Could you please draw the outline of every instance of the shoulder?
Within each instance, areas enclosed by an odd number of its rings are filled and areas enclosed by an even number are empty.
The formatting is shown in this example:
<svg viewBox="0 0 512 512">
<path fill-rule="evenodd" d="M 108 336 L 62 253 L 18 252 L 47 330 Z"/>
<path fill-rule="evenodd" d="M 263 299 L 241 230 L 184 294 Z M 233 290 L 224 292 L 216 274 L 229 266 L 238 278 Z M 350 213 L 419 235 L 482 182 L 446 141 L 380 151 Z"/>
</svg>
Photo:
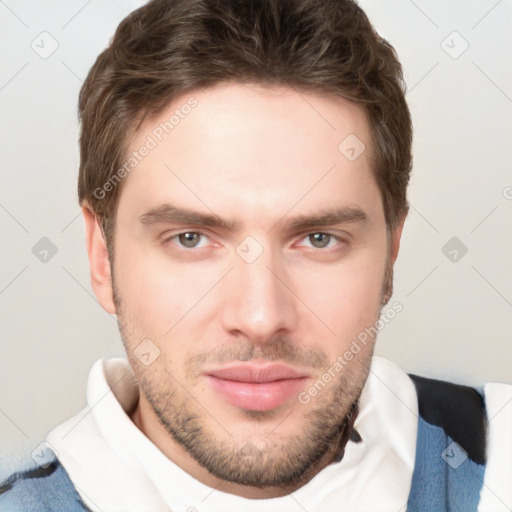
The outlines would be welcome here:
<svg viewBox="0 0 512 512">
<path fill-rule="evenodd" d="M 44 460 L 28 457 L 14 470 L 0 480 L 0 512 L 50 512 L 90 512 L 81 499 L 64 468 L 56 456 L 47 452 L 44 456 Z M 4 460 L 3 465 L 9 462 Z"/>
<path fill-rule="evenodd" d="M 441 428 L 447 435 L 467 452 L 469 458 L 478 464 L 485 464 L 486 456 L 487 423 L 485 403 L 485 396 L 475 388 L 446 381 L 433 379 L 411 374 L 409 375 L 415 386 L 418 396 L 419 415 L 427 423 Z"/>
<path fill-rule="evenodd" d="M 474 512 L 478 509 L 484 482 L 487 461 L 488 427 L 484 396 L 474 388 L 445 381 L 409 374 L 416 389 L 418 404 L 418 421 L 416 457 L 407 510 L 411 512 L 426 510 L 463 510 L 467 512 Z"/>
<path fill-rule="evenodd" d="M 429 509 L 445 510 L 448 503 L 448 509 L 469 511 L 480 510 L 499 510 L 505 505 L 512 511 L 512 488 L 509 483 L 512 476 L 512 384 L 487 383 L 476 388 L 409 374 L 418 394 L 418 430 L 416 460 L 408 506 L 411 512 Z"/>
</svg>

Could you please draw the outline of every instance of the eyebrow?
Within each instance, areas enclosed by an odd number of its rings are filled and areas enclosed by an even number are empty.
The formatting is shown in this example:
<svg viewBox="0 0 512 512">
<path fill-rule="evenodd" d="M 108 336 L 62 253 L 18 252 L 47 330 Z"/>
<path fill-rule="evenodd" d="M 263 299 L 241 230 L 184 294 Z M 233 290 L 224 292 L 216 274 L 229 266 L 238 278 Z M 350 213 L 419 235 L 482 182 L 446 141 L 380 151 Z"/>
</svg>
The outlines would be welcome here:
<svg viewBox="0 0 512 512">
<path fill-rule="evenodd" d="M 204 213 L 178 207 L 171 204 L 163 204 L 146 212 L 139 217 L 140 222 L 144 225 L 149 227 L 154 225 L 179 223 L 196 225 L 200 227 L 219 228 L 230 231 L 240 230 L 241 224 L 238 220 L 226 220 L 212 213 Z M 360 207 L 353 205 L 343 205 L 343 206 L 321 210 L 312 214 L 303 214 L 288 218 L 284 223 L 285 228 L 291 230 L 297 230 L 330 225 L 361 222 L 368 221 L 368 216 Z M 281 222 L 282 218 L 275 225 Z"/>
</svg>

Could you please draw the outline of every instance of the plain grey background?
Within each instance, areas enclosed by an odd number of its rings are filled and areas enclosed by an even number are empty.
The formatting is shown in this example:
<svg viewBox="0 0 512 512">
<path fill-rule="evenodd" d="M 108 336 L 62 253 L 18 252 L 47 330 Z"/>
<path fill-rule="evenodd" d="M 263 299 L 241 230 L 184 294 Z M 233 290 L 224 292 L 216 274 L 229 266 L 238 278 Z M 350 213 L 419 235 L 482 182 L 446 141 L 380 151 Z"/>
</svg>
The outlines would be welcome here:
<svg viewBox="0 0 512 512">
<path fill-rule="evenodd" d="M 411 210 L 403 233 L 401 251 L 395 267 L 395 292 L 390 304 L 399 301 L 404 309 L 381 331 L 375 352 L 394 361 L 406 371 L 472 385 L 493 381 L 512 383 L 512 168 L 512 4 L 510 0 L 461 1 L 363 0 L 361 4 L 379 32 L 394 45 L 403 64 L 415 132 L 414 165 L 409 194 Z M 35 446 L 51 428 L 84 408 L 87 373 L 97 358 L 124 354 L 114 317 L 106 313 L 95 300 L 90 284 L 83 223 L 76 196 L 78 164 L 78 128 L 76 111 L 79 88 L 95 58 L 107 44 L 121 18 L 145 2 L 130 0 L 56 0 L 41 2 L 26 0 L 0 0 L 0 65 L 1 150 L 0 227 L 3 236 L 0 257 L 1 356 L 0 361 L 0 452 L 22 444 Z"/>
</svg>

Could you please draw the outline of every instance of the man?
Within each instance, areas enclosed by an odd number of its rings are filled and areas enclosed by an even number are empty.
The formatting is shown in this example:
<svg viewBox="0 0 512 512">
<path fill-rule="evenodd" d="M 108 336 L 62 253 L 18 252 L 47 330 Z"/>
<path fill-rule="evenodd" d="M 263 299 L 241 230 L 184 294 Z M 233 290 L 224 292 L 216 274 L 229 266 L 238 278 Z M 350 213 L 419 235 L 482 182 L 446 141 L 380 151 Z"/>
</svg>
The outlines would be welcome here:
<svg viewBox="0 0 512 512">
<path fill-rule="evenodd" d="M 127 17 L 92 68 L 80 93 L 81 157 L 78 191 L 84 216 L 93 290 L 105 311 L 116 314 L 128 359 L 98 360 L 90 371 L 86 409 L 50 432 L 38 464 L 21 468 L 0 485 L 0 510 L 209 511 L 505 510 L 511 506 L 512 454 L 509 417 L 490 422 L 512 395 L 512 386 L 488 384 L 479 390 L 409 375 L 373 353 L 379 326 L 401 311 L 400 303 L 389 305 L 393 286 L 393 270 L 408 209 L 406 192 L 411 166 L 412 125 L 405 100 L 401 67 L 391 46 L 376 34 L 362 10 L 352 1 L 273 0 L 153 0 Z"/>
</svg>

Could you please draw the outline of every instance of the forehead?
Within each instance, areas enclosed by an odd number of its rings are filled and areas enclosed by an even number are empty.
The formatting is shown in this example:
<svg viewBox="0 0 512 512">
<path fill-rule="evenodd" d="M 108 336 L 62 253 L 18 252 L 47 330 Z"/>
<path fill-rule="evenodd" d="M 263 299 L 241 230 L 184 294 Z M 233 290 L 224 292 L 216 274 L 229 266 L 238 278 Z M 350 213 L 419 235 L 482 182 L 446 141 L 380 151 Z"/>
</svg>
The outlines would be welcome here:
<svg viewBox="0 0 512 512">
<path fill-rule="evenodd" d="M 276 212 L 285 210 L 298 202 L 307 209 L 324 200 L 354 202 L 355 197 L 366 195 L 369 202 L 377 202 L 375 181 L 371 169 L 371 145 L 369 128 L 364 109 L 340 97 L 300 91 L 290 87 L 249 84 L 219 84 L 206 89 L 190 91 L 176 98 L 164 109 L 143 124 L 132 142 L 128 156 L 139 152 L 138 160 L 125 179 L 119 207 L 130 207 L 137 214 L 170 200 L 212 210 L 221 205 L 252 214 L 264 205 Z"/>
</svg>

